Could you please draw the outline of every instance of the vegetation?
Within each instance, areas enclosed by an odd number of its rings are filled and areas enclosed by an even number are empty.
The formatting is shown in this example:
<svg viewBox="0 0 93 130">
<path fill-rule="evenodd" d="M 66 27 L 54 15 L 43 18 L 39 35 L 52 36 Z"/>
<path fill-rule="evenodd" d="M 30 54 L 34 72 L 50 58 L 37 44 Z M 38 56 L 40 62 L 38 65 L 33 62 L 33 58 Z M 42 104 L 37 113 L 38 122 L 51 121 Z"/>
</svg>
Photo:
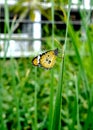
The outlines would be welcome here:
<svg viewBox="0 0 93 130">
<path fill-rule="evenodd" d="M 60 34 L 55 34 L 55 30 L 56 28 L 54 24 L 50 25 L 52 26 L 51 34 L 52 32 L 51 39 L 49 36 L 46 40 L 46 45 L 42 48 L 47 48 L 52 49 L 58 47 L 60 52 L 57 58 L 55 66 L 51 70 L 47 70 L 43 68 L 33 66 L 31 62 L 33 56 L 26 58 L 22 58 L 16 59 L 11 57 L 8 59 L 6 58 L 6 54 L 8 47 L 5 50 L 5 55 L 3 59 L 0 59 L 0 118 L 0 130 L 92 130 L 93 128 L 93 75 L 92 77 L 93 71 L 92 67 L 93 63 L 93 45 L 92 47 L 93 38 L 92 34 L 93 30 L 92 24 L 88 26 L 88 22 L 85 19 L 87 15 L 85 10 L 83 11 L 79 10 L 82 22 L 82 25 L 81 29 L 76 32 L 70 22 L 70 21 L 71 1 L 67 4 L 69 5 L 68 12 L 62 9 L 64 16 L 64 21 L 66 24 L 66 29 L 64 46 L 58 43 L 59 37 Z M 8 7 L 6 2 L 5 5 L 5 36 L 7 31 L 9 35 L 8 44 L 10 40 L 13 30 L 15 18 L 10 28 L 9 24 L 9 20 Z M 54 6 L 52 6 L 51 13 L 52 24 L 54 20 Z M 82 34 L 82 26 L 86 37 L 84 40 Z M 64 58 L 60 55 L 64 53 Z M 54 39 L 58 39 L 57 41 Z M 6 39 L 4 42 L 6 43 Z M 61 31 L 58 32 L 61 33 Z"/>
</svg>

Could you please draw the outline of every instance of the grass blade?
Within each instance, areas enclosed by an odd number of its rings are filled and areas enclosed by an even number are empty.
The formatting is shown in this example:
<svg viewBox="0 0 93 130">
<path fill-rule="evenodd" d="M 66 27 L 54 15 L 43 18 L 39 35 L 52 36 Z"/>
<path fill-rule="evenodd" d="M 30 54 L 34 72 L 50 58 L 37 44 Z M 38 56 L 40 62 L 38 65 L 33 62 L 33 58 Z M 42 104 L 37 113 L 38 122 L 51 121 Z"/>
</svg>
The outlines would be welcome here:
<svg viewBox="0 0 93 130">
<path fill-rule="evenodd" d="M 52 73 L 54 73 L 52 69 L 51 71 L 51 81 L 50 94 L 50 100 L 49 113 L 49 122 L 48 129 L 51 130 L 52 129 L 53 115 L 53 111 L 54 111 L 53 107 L 54 95 L 54 89 L 53 85 L 54 87 L 53 83 L 54 77 L 53 76 L 54 74 Z M 52 49 L 54 46 L 54 0 L 51 0 L 52 4 L 51 12 L 52 16 Z"/>
<path fill-rule="evenodd" d="M 39 85 L 35 84 L 35 96 L 34 94 L 35 98 L 35 102 L 34 107 L 35 105 L 35 110 L 34 113 L 35 111 L 35 116 L 34 129 L 37 130 L 37 90 L 38 86 Z M 37 68 L 35 68 L 35 81 L 37 81 Z"/>
<path fill-rule="evenodd" d="M 71 1 L 69 1 L 68 18 L 67 16 L 67 24 L 66 28 L 67 26 L 66 31 L 65 41 L 64 48 L 64 57 L 62 61 L 60 69 L 61 71 L 60 72 L 59 79 L 59 83 L 56 96 L 55 106 L 53 119 L 52 130 L 60 130 L 61 128 L 60 116 L 61 112 L 61 104 L 62 92 L 63 80 L 64 66 L 64 62 L 65 58 L 64 60 L 65 56 L 66 46 L 67 41 L 68 27 L 69 19 L 70 11 Z"/>
<path fill-rule="evenodd" d="M 81 75 L 82 73 L 82 78 L 85 88 L 86 97 L 88 98 L 88 93 L 87 92 L 89 91 L 89 87 L 87 77 L 85 73 L 85 72 L 82 62 L 78 49 L 76 45 L 76 43 L 81 42 L 77 39 L 79 38 L 76 36 L 74 31 L 71 25 L 69 24 L 68 28 L 68 32 L 72 40 L 72 43 L 74 47 L 74 49 L 76 53 L 77 59 L 80 67 Z"/>
</svg>

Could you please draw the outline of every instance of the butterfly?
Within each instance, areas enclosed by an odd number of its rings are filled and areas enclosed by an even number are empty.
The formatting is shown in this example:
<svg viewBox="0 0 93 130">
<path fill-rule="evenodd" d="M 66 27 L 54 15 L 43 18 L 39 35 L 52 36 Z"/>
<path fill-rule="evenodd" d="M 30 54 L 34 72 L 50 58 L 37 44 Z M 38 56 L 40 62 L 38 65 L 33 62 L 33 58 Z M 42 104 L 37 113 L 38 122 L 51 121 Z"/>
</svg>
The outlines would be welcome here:
<svg viewBox="0 0 93 130">
<path fill-rule="evenodd" d="M 32 59 L 32 63 L 34 66 L 38 66 L 42 67 L 46 69 L 50 69 L 54 66 L 56 59 L 56 58 L 58 54 L 58 48 L 57 48 L 54 50 L 47 51 L 37 56 Z"/>
</svg>

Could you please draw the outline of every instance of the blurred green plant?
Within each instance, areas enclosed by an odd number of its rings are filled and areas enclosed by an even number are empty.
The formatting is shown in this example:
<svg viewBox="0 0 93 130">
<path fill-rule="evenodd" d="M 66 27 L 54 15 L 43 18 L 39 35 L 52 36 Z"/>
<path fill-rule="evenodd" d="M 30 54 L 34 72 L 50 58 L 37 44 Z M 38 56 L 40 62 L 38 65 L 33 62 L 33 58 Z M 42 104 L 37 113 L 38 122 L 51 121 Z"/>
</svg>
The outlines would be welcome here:
<svg viewBox="0 0 93 130">
<path fill-rule="evenodd" d="M 51 129 L 55 127 L 54 124 L 56 120 L 60 120 L 59 128 L 61 130 L 92 130 L 93 128 L 93 78 L 92 74 L 93 74 L 92 64 L 93 66 L 92 55 L 90 48 L 93 48 L 92 43 L 93 38 L 92 37 L 92 24 L 86 27 L 86 24 L 82 22 L 86 33 L 86 39 L 84 40 L 78 35 L 83 33 L 80 29 L 77 33 L 74 29 L 69 20 L 67 21 L 67 16 L 68 12 L 64 12 L 65 20 L 64 20 L 67 24 L 68 22 L 68 26 L 69 40 L 67 34 L 65 38 L 66 42 L 65 58 L 64 69 L 61 70 L 62 64 L 62 59 L 58 57 L 56 63 L 56 64 L 52 70 L 45 70 L 42 68 L 35 68 L 31 63 L 31 57 L 27 58 L 23 58 L 15 59 L 11 57 L 10 59 L 6 59 L 6 56 L 4 59 L 0 59 L 0 129 L 3 130 L 32 130 L 41 129 L 39 130 Z M 47 38 L 47 46 L 50 48 L 55 47 L 54 38 L 59 38 L 55 33 L 54 29 L 54 25 L 52 25 L 52 43 L 51 38 Z M 6 11 L 5 16 L 5 29 L 7 26 L 8 34 L 12 31 L 12 27 L 9 26 L 9 18 L 7 2 L 5 6 Z M 49 121 L 50 97 L 51 96 L 53 111 L 50 111 L 52 116 Z M 54 9 L 53 6 L 51 11 L 52 17 L 53 21 Z M 49 128 L 49 123 L 53 122 L 52 127 Z M 63 71 L 64 75 L 62 80 L 61 73 Z M 60 89 L 58 88 L 62 85 L 62 94 Z M 10 41 L 11 35 L 9 36 L 8 42 Z M 58 113 L 58 119 L 56 115 L 55 117 L 56 113 Z M 58 107 L 56 102 L 60 102 L 59 103 Z M 53 44 L 49 46 L 50 42 Z M 62 105 L 61 110 L 59 107 Z M 53 96 L 51 93 L 49 92 L 53 92 Z M 60 51 L 60 47 L 58 45 L 59 49 Z M 54 105 L 56 110 L 54 110 Z M 59 80 L 60 77 L 60 82 Z M 60 115 L 60 119 L 59 118 Z"/>
<path fill-rule="evenodd" d="M 38 0 L 19 0 L 15 5 L 11 6 L 10 10 L 13 11 L 17 16 L 18 14 L 18 18 L 17 23 L 16 23 L 13 31 L 15 31 L 17 27 L 18 27 L 20 23 L 24 18 L 28 16 L 31 20 L 32 21 L 36 20 L 35 19 L 35 10 L 37 10 L 41 12 L 41 14 L 49 20 L 51 20 L 51 9 L 49 8 L 52 8 L 47 6 L 50 4 L 51 7 L 51 1 L 52 0 L 47 0 L 46 2 Z M 68 2 L 68 0 L 54 0 L 55 7 L 54 5 L 55 10 L 58 9 L 56 10 L 60 10 L 60 7 L 66 5 Z"/>
</svg>

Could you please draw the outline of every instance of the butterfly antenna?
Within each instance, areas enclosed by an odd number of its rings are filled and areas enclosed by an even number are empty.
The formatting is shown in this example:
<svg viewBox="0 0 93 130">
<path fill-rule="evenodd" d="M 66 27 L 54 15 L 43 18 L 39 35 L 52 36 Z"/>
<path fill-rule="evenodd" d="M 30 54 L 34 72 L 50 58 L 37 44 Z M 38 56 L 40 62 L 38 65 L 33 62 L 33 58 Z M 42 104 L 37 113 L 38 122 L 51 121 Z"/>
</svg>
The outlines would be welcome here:
<svg viewBox="0 0 93 130">
<path fill-rule="evenodd" d="M 60 47 L 62 47 L 61 43 L 55 38 L 54 40 L 58 43 Z"/>
</svg>

